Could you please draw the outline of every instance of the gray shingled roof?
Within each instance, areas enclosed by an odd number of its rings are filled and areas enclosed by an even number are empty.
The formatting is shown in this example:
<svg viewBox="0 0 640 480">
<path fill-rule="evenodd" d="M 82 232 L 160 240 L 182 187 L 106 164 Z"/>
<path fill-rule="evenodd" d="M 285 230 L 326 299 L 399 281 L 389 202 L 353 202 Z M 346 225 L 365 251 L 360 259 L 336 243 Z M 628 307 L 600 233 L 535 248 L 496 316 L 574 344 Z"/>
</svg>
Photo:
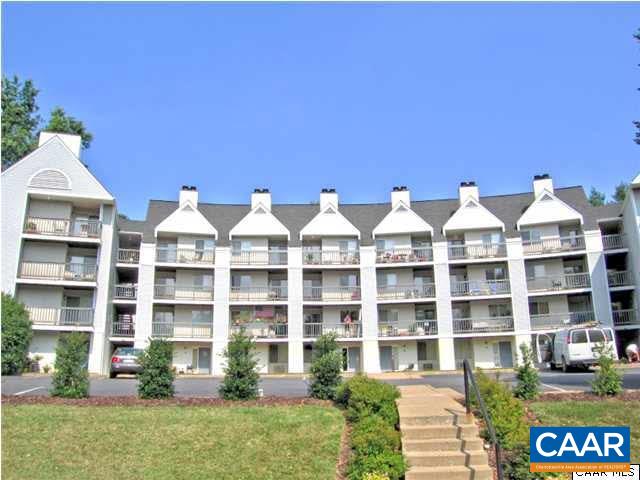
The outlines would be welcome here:
<svg viewBox="0 0 640 480">
<path fill-rule="evenodd" d="M 480 203 L 505 223 L 506 237 L 517 237 L 516 222 L 534 199 L 532 191 L 527 193 L 480 197 Z M 367 204 L 340 204 L 339 211 L 361 231 L 361 245 L 372 245 L 372 231 L 391 209 L 390 202 Z M 610 218 L 618 215 L 620 206 L 611 205 L 596 208 L 590 205 L 582 187 L 555 188 L 555 195 L 584 216 L 584 230 L 597 229 L 597 218 Z M 250 210 L 250 205 L 234 205 L 199 203 L 198 209 L 218 231 L 218 245 L 229 245 L 229 232 Z M 434 228 L 434 240 L 443 240 L 442 227 L 459 206 L 459 199 L 451 199 L 411 201 L 411 208 Z M 299 232 L 319 211 L 318 204 L 274 204 L 271 211 L 291 232 L 291 246 L 299 245 Z M 119 220 L 120 230 L 142 231 L 144 242 L 154 242 L 154 228 L 178 208 L 178 202 L 174 201 L 151 200 L 148 206 L 146 221 Z"/>
</svg>

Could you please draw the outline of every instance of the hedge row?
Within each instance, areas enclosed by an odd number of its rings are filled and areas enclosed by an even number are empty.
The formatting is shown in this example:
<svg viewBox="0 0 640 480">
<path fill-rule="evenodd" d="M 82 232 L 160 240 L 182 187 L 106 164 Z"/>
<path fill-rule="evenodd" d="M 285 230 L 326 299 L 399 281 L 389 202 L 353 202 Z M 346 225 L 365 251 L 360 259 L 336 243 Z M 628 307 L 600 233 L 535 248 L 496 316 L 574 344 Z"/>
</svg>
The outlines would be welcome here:
<svg viewBox="0 0 640 480">
<path fill-rule="evenodd" d="M 352 425 L 351 439 L 352 457 L 348 471 L 349 480 L 378 479 L 398 480 L 403 478 L 407 466 L 401 451 L 400 432 L 396 429 L 399 419 L 395 401 L 400 395 L 396 387 L 361 375 L 356 375 L 338 388 L 335 401 L 346 409 L 346 417 Z"/>
</svg>

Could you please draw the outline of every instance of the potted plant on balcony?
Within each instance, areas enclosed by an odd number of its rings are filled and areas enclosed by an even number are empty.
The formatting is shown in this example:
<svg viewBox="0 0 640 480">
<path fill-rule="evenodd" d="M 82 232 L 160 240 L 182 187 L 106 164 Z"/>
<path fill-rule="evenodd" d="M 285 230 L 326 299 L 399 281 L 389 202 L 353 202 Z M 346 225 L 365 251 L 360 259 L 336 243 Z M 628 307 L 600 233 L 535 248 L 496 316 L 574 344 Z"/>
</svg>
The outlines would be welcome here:
<svg viewBox="0 0 640 480">
<path fill-rule="evenodd" d="M 37 227 L 36 223 L 32 221 L 28 221 L 26 224 L 26 225 L 25 229 L 27 233 L 37 233 Z"/>
</svg>

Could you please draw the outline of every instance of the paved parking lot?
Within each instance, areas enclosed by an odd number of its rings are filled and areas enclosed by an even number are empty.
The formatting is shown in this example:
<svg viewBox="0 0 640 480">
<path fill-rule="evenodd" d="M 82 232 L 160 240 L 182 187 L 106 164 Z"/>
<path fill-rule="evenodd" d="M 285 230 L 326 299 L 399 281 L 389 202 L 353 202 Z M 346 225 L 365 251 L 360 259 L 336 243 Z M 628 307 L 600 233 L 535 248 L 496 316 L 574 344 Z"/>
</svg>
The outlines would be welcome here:
<svg viewBox="0 0 640 480">
<path fill-rule="evenodd" d="M 542 371 L 541 374 L 544 391 L 589 390 L 593 372 L 580 372 L 564 373 L 552 371 Z M 52 379 L 47 376 L 23 376 L 21 377 L 2 377 L 2 393 L 8 395 L 47 395 Z M 265 395 L 293 397 L 305 397 L 307 390 L 307 381 L 305 377 L 262 377 L 261 386 Z M 133 377 L 111 379 L 94 376 L 91 380 L 90 395 L 119 396 L 136 395 L 137 380 Z M 177 396 L 193 396 L 216 397 L 221 378 L 208 377 L 179 377 L 175 383 Z M 383 378 L 384 381 L 398 385 L 421 384 L 425 383 L 438 387 L 449 387 L 461 392 L 463 391 L 463 379 L 461 373 L 431 375 L 421 378 Z M 640 368 L 624 369 L 624 388 L 640 389 Z M 503 380 L 510 383 L 514 383 L 514 375 L 510 372 L 505 372 L 500 375 Z"/>
</svg>

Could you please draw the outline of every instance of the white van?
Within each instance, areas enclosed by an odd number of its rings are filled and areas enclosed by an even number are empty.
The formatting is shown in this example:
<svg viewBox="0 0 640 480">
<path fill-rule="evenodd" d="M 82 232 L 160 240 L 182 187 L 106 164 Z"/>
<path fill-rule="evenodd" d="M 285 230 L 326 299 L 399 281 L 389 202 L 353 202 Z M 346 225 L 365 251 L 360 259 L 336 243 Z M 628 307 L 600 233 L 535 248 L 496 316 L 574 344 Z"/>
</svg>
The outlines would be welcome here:
<svg viewBox="0 0 640 480">
<path fill-rule="evenodd" d="M 537 334 L 536 343 L 539 362 L 548 362 L 552 369 L 561 368 L 566 373 L 570 367 L 580 367 L 587 369 L 591 366 L 597 364 L 597 353 L 595 352 L 597 345 L 603 342 L 611 347 L 612 354 L 616 360 L 618 359 L 613 329 L 608 327 L 588 326 L 566 328 L 555 332 Z"/>
</svg>

